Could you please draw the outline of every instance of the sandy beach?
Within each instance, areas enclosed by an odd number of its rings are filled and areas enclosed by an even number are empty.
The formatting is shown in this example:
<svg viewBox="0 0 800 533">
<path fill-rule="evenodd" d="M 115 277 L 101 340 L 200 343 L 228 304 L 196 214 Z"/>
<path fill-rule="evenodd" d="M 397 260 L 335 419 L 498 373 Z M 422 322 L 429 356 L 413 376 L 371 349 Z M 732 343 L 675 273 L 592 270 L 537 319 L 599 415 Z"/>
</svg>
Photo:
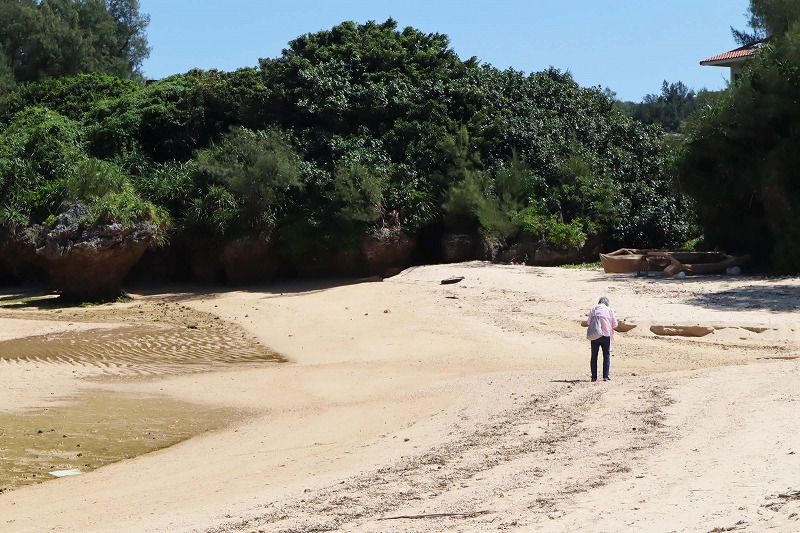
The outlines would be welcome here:
<svg viewBox="0 0 800 533">
<path fill-rule="evenodd" d="M 319 531 L 377 532 L 484 531 L 800 531 L 800 278 L 694 276 L 683 280 L 610 274 L 594 269 L 545 268 L 472 262 L 411 268 L 381 282 L 346 280 L 288 282 L 243 290 L 182 287 L 159 293 L 134 293 L 131 302 L 70 308 L 3 295 L 0 310 L 0 458 L 21 471 L 0 484 L 0 532 L 286 532 Z M 589 382 L 589 347 L 581 321 L 602 294 L 629 329 L 614 340 L 610 382 Z M 81 474 L 54 479 L 48 471 L 75 467 Z M 460 284 L 440 285 L 449 276 L 464 276 Z M 103 405 L 114 405 L 116 417 L 104 418 Z M 36 452 L 48 437 L 53 450 Z"/>
</svg>

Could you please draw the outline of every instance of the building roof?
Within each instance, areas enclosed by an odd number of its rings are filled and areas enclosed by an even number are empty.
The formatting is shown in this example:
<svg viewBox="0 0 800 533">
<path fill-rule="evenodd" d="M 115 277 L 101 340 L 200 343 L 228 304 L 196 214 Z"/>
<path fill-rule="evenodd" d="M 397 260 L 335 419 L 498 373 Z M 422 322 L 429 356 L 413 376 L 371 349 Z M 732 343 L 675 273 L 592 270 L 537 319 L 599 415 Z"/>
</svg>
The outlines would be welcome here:
<svg viewBox="0 0 800 533">
<path fill-rule="evenodd" d="M 734 50 L 723 53 L 704 60 L 700 62 L 700 65 L 707 66 L 727 66 L 731 64 L 742 62 L 755 55 L 758 51 L 761 45 L 761 42 L 757 42 L 752 44 L 740 47 Z"/>
</svg>

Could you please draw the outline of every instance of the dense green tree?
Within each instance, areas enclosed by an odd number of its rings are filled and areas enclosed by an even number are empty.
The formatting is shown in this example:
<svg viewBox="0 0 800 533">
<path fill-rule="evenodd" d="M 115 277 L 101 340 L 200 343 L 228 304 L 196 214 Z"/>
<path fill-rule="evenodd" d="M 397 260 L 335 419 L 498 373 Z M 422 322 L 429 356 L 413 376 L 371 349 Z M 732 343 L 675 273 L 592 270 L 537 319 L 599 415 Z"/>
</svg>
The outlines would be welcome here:
<svg viewBox="0 0 800 533">
<path fill-rule="evenodd" d="M 458 58 L 443 35 L 398 28 L 392 19 L 382 23 L 347 23 L 293 40 L 279 58 L 261 60 L 259 67 L 227 72 L 193 70 L 142 87 L 104 74 L 85 74 L 24 84 L 11 94 L 0 117 L 0 141 L 9 145 L 0 164 L 8 183 L 29 184 L 36 197 L 9 194 L 13 187 L 0 188 L 0 204 L 18 207 L 20 223 L 35 221 L 80 198 L 97 206 L 95 219 L 168 218 L 159 210 L 145 213 L 152 204 L 169 213 L 175 242 L 202 242 L 217 245 L 238 237 L 271 234 L 293 264 L 314 264 L 322 257 L 338 257 L 340 250 L 357 251 L 366 234 L 386 227 L 438 241 L 442 231 L 464 231 L 498 238 L 494 241 L 541 240 L 559 246 L 599 245 L 670 246 L 692 237 L 691 205 L 671 188 L 663 131 L 626 116 L 608 94 L 596 88 L 582 88 L 567 74 L 554 69 L 528 75 Z M 16 173 L 11 167 L 38 160 L 20 149 L 20 131 L 35 130 L 34 114 L 53 134 L 41 133 L 55 155 L 73 150 L 57 170 Z"/>
<path fill-rule="evenodd" d="M 472 141 L 466 126 L 461 126 L 455 134 L 445 136 L 439 144 L 442 159 L 439 168 L 433 175 L 435 188 L 445 192 L 443 206 L 446 224 L 453 230 L 476 230 L 480 223 L 480 214 L 485 205 L 490 186 L 488 175 L 485 171 L 479 153 L 473 149 Z"/>
<path fill-rule="evenodd" d="M 306 35 L 294 40 L 278 59 L 261 59 L 261 69 L 272 92 L 266 106 L 274 119 L 295 131 L 306 157 L 315 162 L 314 176 L 307 185 L 303 212 L 291 226 L 298 229 L 310 220 L 309 235 L 318 235 L 325 243 L 350 242 L 350 232 L 362 231 L 370 225 L 350 208 L 332 208 L 347 195 L 347 182 L 355 176 L 354 170 L 371 184 L 373 192 L 382 191 L 382 205 L 368 209 L 370 213 L 401 220 L 404 228 L 413 232 L 434 221 L 447 184 L 436 187 L 428 177 L 436 173 L 441 160 L 438 144 L 463 121 L 453 114 L 460 112 L 453 97 L 454 83 L 477 64 L 473 61 L 462 62 L 449 46 L 448 37 L 438 34 L 425 34 L 413 28 L 397 29 L 397 23 L 391 19 L 383 23 L 370 22 L 360 25 L 347 21 L 330 30 Z"/>
<path fill-rule="evenodd" d="M 265 111 L 265 103 L 270 91 L 266 86 L 260 73 L 254 69 L 241 69 L 231 73 L 195 70 L 166 78 L 137 91 L 127 92 L 118 98 L 98 101 L 83 118 L 90 152 L 99 157 L 112 158 L 122 155 L 158 162 L 176 161 L 185 162 L 191 159 L 195 150 L 207 147 L 211 141 L 220 137 L 233 126 L 241 125 L 253 129 L 267 129 L 272 123 Z"/>
<path fill-rule="evenodd" d="M 88 72 L 105 72 L 119 77 L 128 78 L 139 75 L 142 62 L 149 53 L 145 31 L 150 18 L 140 13 L 138 0 L 3 0 L 0 4 L 0 75 L 9 68 L 16 84 Z"/>
<path fill-rule="evenodd" d="M 142 62 L 149 56 L 150 50 L 146 35 L 146 29 L 150 22 L 149 14 L 140 13 L 139 0 L 106 0 L 106 8 L 116 24 L 113 34 L 114 39 L 109 44 L 110 52 L 118 58 L 116 62 L 121 72 L 125 73 L 129 72 L 137 76 L 141 76 L 141 70 Z"/>
<path fill-rule="evenodd" d="M 508 164 L 497 169 L 493 175 L 485 171 L 474 169 L 468 170 L 461 180 L 455 182 L 449 190 L 443 207 L 446 223 L 457 229 L 479 229 L 485 235 L 502 238 L 513 237 L 523 229 L 522 212 L 536 205 L 535 190 L 540 180 L 525 162 L 514 153 Z"/>
<path fill-rule="evenodd" d="M 17 114 L 11 124 L 0 135 L 0 223 L 7 227 L 20 227 L 47 222 L 69 205 L 79 203 L 85 205 L 88 214 L 83 223 L 90 224 L 98 222 L 117 222 L 127 225 L 143 220 L 155 222 L 155 228 L 166 226 L 167 214 L 140 196 L 128 174 L 111 163 L 90 158 L 83 149 L 80 126 L 75 122 L 46 108 L 30 107 Z"/>
<path fill-rule="evenodd" d="M 100 73 L 47 79 L 41 82 L 25 84 L 9 95 L 4 106 L 0 102 L 0 122 L 8 121 L 16 113 L 28 107 L 39 106 L 46 107 L 70 118 L 79 121 L 102 100 L 115 99 L 139 91 L 138 86 L 131 81 Z"/>
<path fill-rule="evenodd" d="M 330 30 L 306 35 L 294 40 L 278 59 L 261 59 L 261 68 L 273 91 L 268 106 L 273 115 L 286 126 L 298 130 L 306 152 L 315 159 L 336 159 L 336 154 L 331 153 L 333 135 L 367 135 L 379 139 L 389 157 L 396 163 L 407 164 L 395 170 L 393 181 L 416 179 L 403 171 L 413 168 L 429 172 L 438 164 L 437 143 L 464 119 L 453 95 L 455 83 L 477 64 L 472 60 L 462 62 L 450 47 L 448 37 L 440 34 L 426 34 L 412 28 L 398 30 L 396 21 L 390 19 L 383 23 L 370 22 L 360 25 L 347 21 Z"/>
<path fill-rule="evenodd" d="M 559 190 L 564 198 L 579 196 L 580 187 L 562 183 L 564 161 L 577 155 L 591 171 L 587 174 L 616 185 L 597 189 L 619 193 L 614 215 L 601 217 L 602 222 L 571 212 L 581 202 L 564 200 L 563 209 L 551 202 L 543 215 L 556 215 L 568 221 L 581 217 L 586 231 L 600 232 L 608 243 L 671 245 L 687 240 L 692 230 L 690 207 L 672 191 L 659 154 L 659 133 L 623 116 L 608 96 L 597 89 L 582 89 L 568 76 L 553 69 L 529 76 L 512 70 L 500 71 L 472 60 L 462 62 L 449 48 L 446 36 L 424 34 L 409 28 L 398 32 L 394 20 L 381 24 L 343 24 L 330 31 L 307 35 L 293 42 L 279 59 L 261 61 L 261 68 L 273 91 L 268 105 L 277 119 L 296 129 L 307 156 L 322 164 L 321 174 L 331 176 L 342 137 L 367 136 L 377 140 L 390 162 L 389 180 L 383 199 L 382 211 L 399 213 L 402 226 L 413 232 L 444 214 L 450 227 L 479 228 L 489 233 L 513 233 L 513 225 L 502 223 L 497 211 L 495 179 L 516 152 L 541 182 L 534 195 L 546 199 Z M 333 178 L 313 181 L 307 193 L 319 186 L 316 218 L 327 210 Z M 679 217 L 661 217 L 659 210 L 677 213 Z M 630 202 L 627 193 L 635 193 Z"/>
<path fill-rule="evenodd" d="M 286 136 L 277 130 L 255 132 L 244 128 L 235 128 L 219 142 L 197 154 L 197 167 L 207 187 L 207 194 L 195 199 L 192 214 L 198 224 L 204 223 L 220 236 L 269 230 L 275 227 L 281 210 L 285 208 L 290 190 L 301 186 L 301 160 Z"/>
<path fill-rule="evenodd" d="M 662 133 L 657 127 L 643 127 L 641 123 L 624 115 L 610 96 L 596 88 L 580 88 L 569 75 L 552 69 L 526 76 L 512 70 L 500 71 L 487 67 L 476 71 L 472 89 L 464 92 L 476 100 L 467 106 L 475 111 L 468 124 L 490 143 L 476 142 L 476 147 L 484 153 L 487 167 L 494 168 L 504 164 L 516 151 L 539 179 L 535 192 L 538 202 L 537 215 L 548 219 L 553 215 L 566 224 L 581 218 L 584 232 L 598 235 L 607 245 L 644 246 L 675 246 L 693 237 L 694 229 L 691 205 L 672 189 L 662 153 Z M 579 210 L 581 194 L 594 198 L 605 197 L 614 206 L 612 214 L 600 207 L 591 217 L 584 217 Z M 580 161 L 581 172 L 571 175 L 570 162 Z M 676 216 L 663 217 L 664 211 Z M 595 196 L 595 191 L 605 191 Z"/>
<path fill-rule="evenodd" d="M 45 108 L 31 107 L 18 114 L 13 122 L 0 135 L 0 221 L 5 226 L 24 225 L 38 221 L 57 212 L 63 197 L 63 178 L 87 157 L 81 146 L 81 132 L 78 124 L 59 114 Z"/>
<path fill-rule="evenodd" d="M 14 90 L 16 83 L 12 69 L 6 57 L 0 54 L 0 110 L 5 107 L 7 96 Z"/>
<path fill-rule="evenodd" d="M 749 45 L 773 36 L 781 36 L 787 33 L 796 20 L 800 17 L 800 4 L 795 0 L 751 0 L 747 11 L 749 30 L 731 29 L 735 40 L 742 45 Z"/>
<path fill-rule="evenodd" d="M 371 223 L 380 219 L 383 213 L 383 207 L 384 197 L 388 176 L 377 171 L 373 168 L 362 163 L 353 163 L 336 167 L 334 185 L 342 205 L 340 211 L 343 218 L 349 221 Z"/>
<path fill-rule="evenodd" d="M 202 78 L 194 73 L 166 78 L 139 91 L 130 92 L 117 99 L 99 101 L 83 118 L 89 150 L 95 156 L 107 159 L 121 158 L 135 162 L 138 157 L 159 163 L 174 160 L 185 161 L 190 159 L 194 150 L 205 146 L 210 142 L 212 134 L 206 127 L 204 106 L 201 92 Z"/>
<path fill-rule="evenodd" d="M 669 83 L 665 80 L 662 85 L 661 94 L 649 94 L 644 96 L 641 103 L 624 102 L 619 105 L 626 113 L 645 124 L 659 124 L 666 132 L 677 133 L 683 121 L 703 104 L 707 91 L 696 92 L 681 82 Z"/>
<path fill-rule="evenodd" d="M 800 207 L 800 183 L 797 171 L 800 160 L 800 109 L 797 105 L 800 87 L 800 12 L 792 19 L 788 19 L 782 27 L 787 29 L 781 34 L 772 34 L 769 42 L 763 45 L 755 58 L 751 59 L 741 78 L 709 108 L 705 108 L 691 119 L 687 132 L 687 141 L 680 168 L 681 186 L 696 199 L 706 236 L 710 243 L 734 251 L 755 253 L 759 257 L 769 257 L 778 269 L 788 272 L 797 272 L 800 268 L 800 226 L 797 212 Z M 752 6 L 776 7 L 770 3 L 753 1 Z"/>
<path fill-rule="evenodd" d="M 351 132 L 358 127 L 365 127 L 374 133 L 383 133 L 399 118 L 419 117 L 420 112 L 431 111 L 431 91 L 444 91 L 444 85 L 467 67 L 449 47 L 449 39 L 444 35 L 423 33 L 410 27 L 398 32 L 396 22 L 390 19 L 381 24 L 371 22 L 361 25 L 346 21 L 330 30 L 305 35 L 292 41 L 278 59 L 261 59 L 261 67 L 274 88 L 273 107 L 296 126 L 309 124 L 337 132 Z M 445 102 L 441 102 L 439 110 L 446 113 Z"/>
</svg>

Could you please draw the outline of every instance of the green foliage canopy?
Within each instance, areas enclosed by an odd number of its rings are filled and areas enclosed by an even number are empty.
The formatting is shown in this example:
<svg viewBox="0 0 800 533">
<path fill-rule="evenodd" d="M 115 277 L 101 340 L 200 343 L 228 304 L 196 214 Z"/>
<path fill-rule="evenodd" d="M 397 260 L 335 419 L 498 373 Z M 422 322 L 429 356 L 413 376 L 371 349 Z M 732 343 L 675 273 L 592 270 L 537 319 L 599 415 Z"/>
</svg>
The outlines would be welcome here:
<svg viewBox="0 0 800 533">
<path fill-rule="evenodd" d="M 197 156 L 197 167 L 208 183 L 207 196 L 194 199 L 197 222 L 211 221 L 213 229 L 222 235 L 234 232 L 259 232 L 275 227 L 279 212 L 285 207 L 290 189 L 301 187 L 301 159 L 285 135 L 275 130 L 254 132 L 243 128 L 236 128 L 224 136 L 221 142 L 199 152 Z"/>
<path fill-rule="evenodd" d="M 27 112 L 51 117 L 60 127 L 41 131 L 64 172 L 31 171 L 30 190 L 51 200 L 9 199 L 10 186 L 0 190 L 1 200 L 17 207 L 23 221 L 52 214 L 64 200 L 79 197 L 108 206 L 115 190 L 134 195 L 103 212 L 122 218 L 147 215 L 140 208 L 150 203 L 168 212 L 177 236 L 222 241 L 256 233 L 277 232 L 288 256 L 305 259 L 356 245 L 365 233 L 389 225 L 412 235 L 443 228 L 480 233 L 510 242 L 523 238 L 541 239 L 558 246 L 578 246 L 591 239 L 593 243 L 660 246 L 682 242 L 691 236 L 691 207 L 671 188 L 661 129 L 645 126 L 621 112 L 611 97 L 597 88 L 580 88 L 568 74 L 552 69 L 530 75 L 459 59 L 443 35 L 398 28 L 392 19 L 382 23 L 343 23 L 329 30 L 299 37 L 276 59 L 261 59 L 259 67 L 226 72 L 192 70 L 142 87 L 100 73 L 27 83 L 10 94 L 0 126 L 3 142 L 18 147 L 17 132 L 35 129 Z M 3 169 L 26 159 L 21 150 L 10 148 Z M 8 184 L 20 179 L 14 171 L 4 171 Z"/>
<path fill-rule="evenodd" d="M 760 257 L 769 257 L 779 270 L 793 273 L 800 270 L 800 225 L 797 212 L 800 207 L 800 186 L 797 169 L 800 164 L 800 111 L 796 103 L 800 91 L 800 11 L 794 19 L 789 19 L 786 32 L 772 37 L 749 62 L 742 77 L 712 105 L 694 116 L 687 128 L 687 140 L 680 164 L 680 184 L 696 200 L 706 236 L 711 243 L 729 250 L 754 253 Z M 770 2 L 754 2 L 752 6 L 774 7 Z"/>
<path fill-rule="evenodd" d="M 46 108 L 32 107 L 19 113 L 9 127 L 0 132 L 0 223 L 6 226 L 25 225 L 42 219 L 57 212 L 63 197 L 63 178 L 86 157 L 81 145 L 80 129 L 77 123 Z"/>
<path fill-rule="evenodd" d="M 168 226 L 168 214 L 143 198 L 134 187 L 131 177 L 112 163 L 91 158 L 84 152 L 79 124 L 51 110 L 41 107 L 30 107 L 18 113 L 8 128 L 0 132 L 0 224 L 7 227 L 37 224 L 50 220 L 68 206 L 77 203 L 83 204 L 89 212 L 85 224 L 106 223 L 118 223 L 130 225 L 143 221 L 150 222 L 157 231 Z"/>
<path fill-rule="evenodd" d="M 0 121 L 8 121 L 16 113 L 30 107 L 37 106 L 46 107 L 76 121 L 81 121 L 86 113 L 93 109 L 100 101 L 117 99 L 125 95 L 138 91 L 138 86 L 131 81 L 101 73 L 94 73 L 48 79 L 41 82 L 22 85 L 9 95 L 4 106 L 0 106 Z"/>
<path fill-rule="evenodd" d="M 4 0 L 0 5 L 0 79 L 5 75 L 7 84 L 9 72 L 14 83 L 23 83 L 89 72 L 103 72 L 123 78 L 139 75 L 142 62 L 149 53 L 145 31 L 150 17 L 139 13 L 139 0 Z"/>
<path fill-rule="evenodd" d="M 795 0 L 751 0 L 747 10 L 749 30 L 739 30 L 731 28 L 734 38 L 742 45 L 747 45 L 775 36 L 779 37 L 785 35 L 800 16 L 800 4 Z"/>
<path fill-rule="evenodd" d="M 645 124 L 658 124 L 667 132 L 675 133 L 679 132 L 682 122 L 700 107 L 705 104 L 708 97 L 708 91 L 696 92 L 688 87 L 682 82 L 669 83 L 665 80 L 662 85 L 661 94 L 649 94 L 644 97 L 641 103 L 637 104 L 629 102 L 620 103 L 621 107 L 630 115 Z"/>
</svg>

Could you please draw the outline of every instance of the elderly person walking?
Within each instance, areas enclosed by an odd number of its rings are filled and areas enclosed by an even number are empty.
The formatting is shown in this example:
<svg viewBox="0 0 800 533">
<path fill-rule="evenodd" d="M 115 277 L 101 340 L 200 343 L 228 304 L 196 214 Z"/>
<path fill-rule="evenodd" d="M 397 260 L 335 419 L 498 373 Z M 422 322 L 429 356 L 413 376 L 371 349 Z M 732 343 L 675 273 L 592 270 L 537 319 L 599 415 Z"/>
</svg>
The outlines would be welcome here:
<svg viewBox="0 0 800 533">
<path fill-rule="evenodd" d="M 607 297 L 603 296 L 599 300 L 598 304 L 591 309 L 588 314 L 587 321 L 589 325 L 590 333 L 596 328 L 600 336 L 591 340 L 591 381 L 597 381 L 598 373 L 597 368 L 598 352 L 601 347 L 603 351 L 603 381 L 610 381 L 610 345 L 614 335 L 614 329 L 619 325 L 614 312 L 609 306 L 609 301 Z M 597 321 L 593 326 L 593 320 Z"/>
</svg>

